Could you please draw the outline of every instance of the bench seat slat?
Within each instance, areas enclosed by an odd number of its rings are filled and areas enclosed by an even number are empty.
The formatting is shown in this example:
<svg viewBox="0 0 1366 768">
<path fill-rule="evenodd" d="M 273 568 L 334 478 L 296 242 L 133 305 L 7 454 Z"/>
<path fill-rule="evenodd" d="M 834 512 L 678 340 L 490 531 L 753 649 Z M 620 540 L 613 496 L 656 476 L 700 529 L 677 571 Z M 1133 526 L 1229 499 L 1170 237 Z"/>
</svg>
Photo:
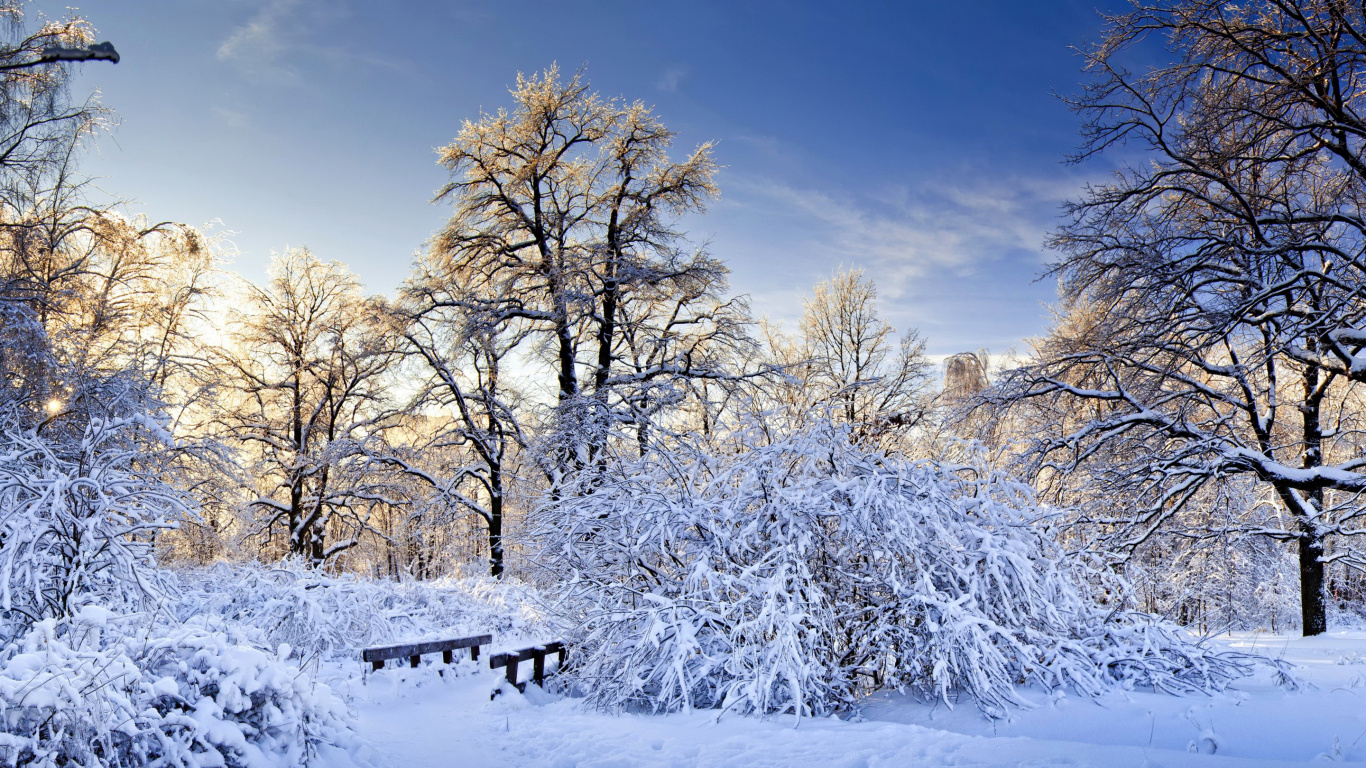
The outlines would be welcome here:
<svg viewBox="0 0 1366 768">
<path fill-rule="evenodd" d="M 553 642 L 546 644 L 527 648 L 518 652 L 494 654 L 490 656 L 490 668 L 492 669 L 506 666 L 514 661 L 518 662 L 535 658 L 538 654 L 547 655 L 560 652 L 563 648 L 563 642 Z"/>
<path fill-rule="evenodd" d="M 519 680 L 518 668 L 521 661 L 533 659 L 533 672 L 532 679 L 537 685 L 541 685 L 547 675 L 545 664 L 546 657 L 553 654 L 557 656 L 559 663 L 563 664 L 567 654 L 567 650 L 563 642 L 557 641 L 522 649 L 517 651 L 494 654 L 490 657 L 490 669 L 504 667 L 507 682 L 521 692 L 525 692 L 527 683 Z M 495 698 L 502 689 L 498 688 L 491 693 L 490 698 Z"/>
<path fill-rule="evenodd" d="M 481 645 L 489 645 L 492 640 L 491 635 L 480 635 L 449 640 L 433 641 L 402 645 L 365 649 L 362 653 L 362 660 L 366 662 L 374 662 L 406 657 L 410 658 L 431 653 L 446 652 L 462 648 L 476 648 Z"/>
</svg>

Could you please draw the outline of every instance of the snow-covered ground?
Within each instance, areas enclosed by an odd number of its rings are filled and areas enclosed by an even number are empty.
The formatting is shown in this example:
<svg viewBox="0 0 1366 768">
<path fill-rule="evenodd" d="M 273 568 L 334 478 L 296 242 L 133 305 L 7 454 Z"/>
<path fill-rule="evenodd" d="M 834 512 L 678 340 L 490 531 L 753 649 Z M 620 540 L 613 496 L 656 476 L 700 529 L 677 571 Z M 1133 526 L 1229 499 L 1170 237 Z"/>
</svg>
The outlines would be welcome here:
<svg viewBox="0 0 1366 768">
<path fill-rule="evenodd" d="M 358 715 L 361 734 L 373 746 L 375 763 L 393 767 L 492 766 L 609 767 L 646 766 L 711 767 L 818 766 L 825 768 L 892 766 L 1252 766 L 1328 760 L 1366 761 L 1366 632 L 1336 632 L 1312 639 L 1246 634 L 1221 640 L 1230 647 L 1282 657 L 1296 664 L 1302 690 L 1285 690 L 1264 673 L 1214 697 L 1178 697 L 1142 692 L 1115 694 L 1095 702 L 1075 696 L 1031 695 L 1039 706 L 995 723 L 982 717 L 968 701 L 952 710 L 892 694 L 872 700 L 856 721 L 771 719 L 729 716 L 717 720 L 712 712 L 659 716 L 635 715 L 613 716 L 583 711 L 577 701 L 538 692 L 488 697 L 500 674 L 464 660 L 452 674 L 438 675 L 439 665 L 386 670 L 362 676 L 360 664 L 329 667 L 332 684 L 350 695 Z"/>
</svg>

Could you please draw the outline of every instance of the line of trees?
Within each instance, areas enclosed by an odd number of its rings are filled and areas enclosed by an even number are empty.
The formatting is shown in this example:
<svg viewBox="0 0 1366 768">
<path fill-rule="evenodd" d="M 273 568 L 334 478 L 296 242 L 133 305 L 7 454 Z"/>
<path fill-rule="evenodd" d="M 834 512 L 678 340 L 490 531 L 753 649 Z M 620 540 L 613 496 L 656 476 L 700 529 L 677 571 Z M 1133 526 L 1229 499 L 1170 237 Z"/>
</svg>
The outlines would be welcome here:
<svg viewBox="0 0 1366 768">
<path fill-rule="evenodd" d="M 217 269 L 218 239 L 199 228 L 127 217 L 121 204 L 94 204 L 75 162 L 106 116 L 97 103 L 70 101 L 62 68 L 0 72 L 0 432 L 77 446 L 95 422 L 148 413 L 178 444 L 137 459 L 195 502 L 179 529 L 138 532 L 168 557 L 205 563 L 226 556 L 299 557 L 314 565 L 416 579 L 472 570 L 503 576 L 526 543 L 522 523 L 532 506 L 605 482 L 615 467 L 680 446 L 730 455 L 781 440 L 828 417 L 863 450 L 913 457 L 981 456 L 960 439 L 973 437 L 1058 506 L 1045 524 L 1064 546 L 1103 553 L 1136 587 L 1146 609 L 1209 627 L 1265 622 L 1255 610 L 1234 617 L 1233 606 L 1293 603 L 1307 635 L 1325 630 L 1335 595 L 1353 598 L 1362 583 L 1366 474 L 1360 385 L 1366 381 L 1366 165 L 1360 86 L 1366 65 L 1366 16 L 1341 0 L 1265 0 L 1236 7 L 1207 0 L 1146 4 L 1109 19 L 1105 39 L 1087 53 L 1088 89 L 1070 102 L 1085 120 L 1080 161 L 1123 145 L 1140 151 L 1108 182 L 1087 188 L 1053 238 L 1062 303 L 1051 331 L 1022 359 L 997 367 L 985 351 L 950 356 L 940 374 L 915 330 L 900 335 L 879 314 L 875 285 L 854 269 L 816 286 L 791 332 L 754 318 L 744 297 L 730 294 L 727 267 L 679 228 L 718 195 L 712 144 L 672 157 L 674 135 L 646 105 L 599 96 L 580 73 L 519 76 L 508 108 L 466 122 L 438 158 L 451 177 L 435 198 L 452 211 L 393 298 L 370 296 L 346 267 L 299 248 L 277 256 L 265 285 L 237 282 Z M 46 44 L 88 41 L 89 27 L 77 20 L 54 23 L 0 51 L 16 61 Z M 1166 43 L 1174 63 L 1130 73 L 1122 62 L 1153 39 Z M 1298 596 L 1269 587 L 1297 573 Z"/>
<path fill-rule="evenodd" d="M 495 578 L 507 571 L 508 524 L 519 524 L 536 500 L 623 457 L 700 435 L 723 445 L 735 420 L 783 413 L 769 425 L 794 429 L 826 409 L 856 427 L 857 440 L 890 448 L 911 446 L 932 420 L 936 394 L 923 341 L 912 331 L 902 338 L 877 314 L 875 289 L 859 272 L 841 272 L 815 289 L 795 338 L 773 327 L 759 340 L 745 298 L 729 295 L 726 267 L 676 229 L 680 215 L 702 211 L 715 193 L 713 147 L 705 143 L 677 162 L 669 158 L 673 135 L 644 105 L 599 97 L 580 74 L 567 77 L 553 69 L 517 80 L 511 108 L 467 122 L 439 157 L 453 178 L 436 196 L 453 209 L 450 220 L 415 261 L 413 274 L 393 299 L 368 296 L 348 269 L 299 248 L 277 256 L 266 285 L 217 283 L 187 304 L 194 313 L 230 296 L 220 335 L 196 348 L 203 368 L 194 391 L 164 385 L 156 391 L 184 408 L 183 430 L 224 450 L 219 472 L 199 487 L 206 511 L 164 541 L 168 554 L 206 562 L 236 550 L 403 578 L 471 571 L 478 556 Z"/>
</svg>

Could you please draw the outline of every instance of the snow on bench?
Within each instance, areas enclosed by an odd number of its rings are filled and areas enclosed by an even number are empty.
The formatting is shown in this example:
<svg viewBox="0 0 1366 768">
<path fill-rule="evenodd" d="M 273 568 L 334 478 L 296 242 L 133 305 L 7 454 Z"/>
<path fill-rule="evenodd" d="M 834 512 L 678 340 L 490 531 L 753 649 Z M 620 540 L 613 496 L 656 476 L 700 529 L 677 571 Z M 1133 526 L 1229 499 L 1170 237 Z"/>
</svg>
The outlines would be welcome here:
<svg viewBox="0 0 1366 768">
<path fill-rule="evenodd" d="M 521 692 L 525 692 L 526 682 L 518 682 L 518 662 L 533 659 L 533 679 L 537 685 L 541 685 L 545 676 L 545 659 L 548 654 L 557 654 L 556 670 L 562 667 L 568 651 L 562 642 L 556 641 L 540 645 L 533 646 L 515 651 L 492 654 L 489 659 L 490 670 L 505 667 L 507 680 Z M 491 700 L 496 697 L 500 689 L 495 689 L 490 696 Z"/>
<path fill-rule="evenodd" d="M 491 644 L 491 635 L 480 635 L 449 640 L 441 640 L 366 649 L 362 651 L 362 661 L 372 663 L 372 669 L 376 671 L 383 668 L 387 659 L 409 658 L 410 667 L 418 668 L 421 655 L 442 652 L 444 664 L 453 664 L 453 650 L 469 647 L 471 660 L 477 661 L 479 656 L 479 646 Z"/>
</svg>

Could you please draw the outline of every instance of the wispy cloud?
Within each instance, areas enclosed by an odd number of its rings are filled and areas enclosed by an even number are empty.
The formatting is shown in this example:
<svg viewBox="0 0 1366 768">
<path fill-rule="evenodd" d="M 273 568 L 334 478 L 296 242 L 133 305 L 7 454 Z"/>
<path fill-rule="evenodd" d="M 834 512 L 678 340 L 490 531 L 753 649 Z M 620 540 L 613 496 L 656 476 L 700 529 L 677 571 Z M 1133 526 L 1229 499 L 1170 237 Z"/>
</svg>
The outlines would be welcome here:
<svg viewBox="0 0 1366 768">
<path fill-rule="evenodd" d="M 234 65 L 245 74 L 253 77 L 292 83 L 298 81 L 298 73 L 284 55 L 290 47 L 285 40 L 287 33 L 283 28 L 291 15 L 299 6 L 298 0 L 272 0 L 261 8 L 243 25 L 235 29 L 217 50 L 217 58 L 221 61 Z"/>
<path fill-rule="evenodd" d="M 245 113 L 219 106 L 214 106 L 211 111 L 216 118 L 223 124 L 232 129 L 238 129 L 247 128 L 250 124 L 250 119 Z"/>
<path fill-rule="evenodd" d="M 1001 257 L 1023 251 L 1041 252 L 1048 231 L 1056 224 L 1057 204 L 1076 188 L 1075 184 L 1021 179 L 951 183 L 939 182 L 882 189 L 875 195 L 816 190 L 768 180 L 750 181 L 731 179 L 728 188 L 732 202 L 739 196 L 742 206 L 754 208 L 788 239 L 798 241 L 803 250 L 823 252 L 822 262 L 864 266 L 876 276 L 885 296 L 899 296 L 909 281 L 932 274 L 964 276 Z"/>
<path fill-rule="evenodd" d="M 988 347 L 999 352 L 1043 331 L 1048 319 L 1042 305 L 1054 297 L 1049 281 L 1036 281 L 1050 255 L 1043 243 L 1059 222 L 1059 203 L 1077 196 L 1085 179 L 1069 173 L 1035 177 L 981 175 L 965 172 L 910 183 L 860 187 L 834 184 L 819 187 L 771 177 L 731 176 L 723 180 L 724 194 L 712 210 L 710 236 L 717 254 L 730 263 L 734 290 L 750 295 L 755 312 L 793 328 L 814 285 L 841 268 L 858 268 L 876 285 L 882 316 L 899 329 L 917 328 L 929 339 L 933 353 L 946 353 Z M 803 175 L 799 167 L 788 180 Z"/>
<path fill-rule="evenodd" d="M 673 93 L 678 92 L 684 80 L 687 76 L 689 72 L 687 68 L 683 66 L 669 66 L 662 74 L 656 82 L 656 88 L 661 91 L 669 93 Z"/>
<path fill-rule="evenodd" d="M 404 61 L 376 56 L 330 42 L 326 44 L 317 42 L 326 32 L 351 15 L 344 3 L 301 0 L 266 0 L 244 24 L 233 29 L 217 50 L 217 58 L 253 80 L 291 86 L 301 82 L 300 62 L 308 58 L 319 59 L 337 65 L 358 64 L 369 67 L 382 67 L 398 71 L 404 70 Z"/>
</svg>

